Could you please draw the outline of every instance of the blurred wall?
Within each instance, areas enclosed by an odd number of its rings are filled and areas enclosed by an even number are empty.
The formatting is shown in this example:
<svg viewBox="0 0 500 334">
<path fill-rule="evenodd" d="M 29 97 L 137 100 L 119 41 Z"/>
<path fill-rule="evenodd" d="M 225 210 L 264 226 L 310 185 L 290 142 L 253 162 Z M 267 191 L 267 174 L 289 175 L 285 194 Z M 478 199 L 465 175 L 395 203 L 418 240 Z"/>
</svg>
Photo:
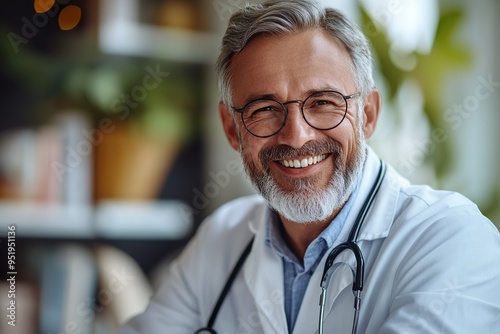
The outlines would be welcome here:
<svg viewBox="0 0 500 334">
<path fill-rule="evenodd" d="M 456 108 L 461 105 L 463 112 L 453 120 L 451 136 L 454 152 L 453 168 L 443 181 L 444 186 L 461 192 L 479 204 L 496 224 L 500 227 L 500 180 L 499 176 L 500 164 L 500 96 L 500 68 L 497 63 L 500 58 L 500 41 L 498 37 L 500 30 L 500 24 L 498 17 L 500 10 L 500 1 L 490 0 L 474 2 L 464 0 L 452 1 L 442 1 L 444 6 L 462 6 L 466 12 L 466 19 L 460 30 L 459 38 L 469 45 L 474 55 L 473 67 L 465 73 L 457 73 L 450 76 L 445 94 L 448 108 Z"/>
</svg>

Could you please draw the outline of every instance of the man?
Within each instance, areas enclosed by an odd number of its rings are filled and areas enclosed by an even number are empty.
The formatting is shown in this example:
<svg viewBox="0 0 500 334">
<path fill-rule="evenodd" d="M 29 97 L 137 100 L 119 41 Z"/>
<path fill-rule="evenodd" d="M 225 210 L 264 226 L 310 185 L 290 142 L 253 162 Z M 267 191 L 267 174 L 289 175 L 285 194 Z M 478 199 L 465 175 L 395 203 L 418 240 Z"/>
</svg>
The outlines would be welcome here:
<svg viewBox="0 0 500 334">
<path fill-rule="evenodd" d="M 222 97 L 219 112 L 230 145 L 240 153 L 248 176 L 260 195 L 235 200 L 216 211 L 201 225 L 196 235 L 173 265 L 168 278 L 145 312 L 124 327 L 120 333 L 192 333 L 209 326 L 203 333 L 315 333 L 320 326 L 328 333 L 350 333 L 354 327 L 358 333 L 500 333 L 500 239 L 498 231 L 478 210 L 474 204 L 459 194 L 410 185 L 389 166 L 384 178 L 384 166 L 365 142 L 375 130 L 380 108 L 380 94 L 373 84 L 371 57 L 368 44 L 363 34 L 338 11 L 323 8 L 311 1 L 270 1 L 260 6 L 250 6 L 233 15 L 223 40 L 217 68 Z M 352 294 L 360 277 L 364 279 L 360 306 Z M 347 239 L 354 239 L 334 259 L 328 255 Z M 327 288 L 320 316 L 320 286 Z M 364 206 L 369 207 L 366 219 L 357 219 Z M 370 207 L 367 201 L 372 195 L 374 199 Z M 249 252 L 246 258 L 242 254 L 247 247 Z M 238 261 L 242 266 L 232 271 Z"/>
</svg>

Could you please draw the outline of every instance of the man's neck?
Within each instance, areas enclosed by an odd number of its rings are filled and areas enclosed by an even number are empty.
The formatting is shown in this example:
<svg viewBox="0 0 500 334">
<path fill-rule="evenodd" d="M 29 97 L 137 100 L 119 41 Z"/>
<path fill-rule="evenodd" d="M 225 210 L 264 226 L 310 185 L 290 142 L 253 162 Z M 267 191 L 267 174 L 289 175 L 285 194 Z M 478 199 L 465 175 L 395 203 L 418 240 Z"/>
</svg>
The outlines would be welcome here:
<svg viewBox="0 0 500 334">
<path fill-rule="evenodd" d="M 325 230 L 338 213 L 341 211 L 342 207 L 333 212 L 332 215 L 323 221 L 314 222 L 305 224 L 306 223 L 299 223 L 288 220 L 280 215 L 280 219 L 283 227 L 283 239 L 291 250 L 302 263 L 306 251 L 309 244 L 319 236 L 323 230 Z"/>
</svg>

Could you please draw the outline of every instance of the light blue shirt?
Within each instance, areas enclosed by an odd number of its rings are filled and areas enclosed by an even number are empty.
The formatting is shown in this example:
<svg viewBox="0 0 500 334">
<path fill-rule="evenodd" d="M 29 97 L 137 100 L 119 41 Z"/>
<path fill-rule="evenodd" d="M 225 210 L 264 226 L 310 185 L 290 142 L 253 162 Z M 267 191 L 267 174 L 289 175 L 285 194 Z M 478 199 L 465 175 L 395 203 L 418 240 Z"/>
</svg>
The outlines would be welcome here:
<svg viewBox="0 0 500 334">
<path fill-rule="evenodd" d="M 266 244 L 272 248 L 283 260 L 284 276 L 284 300 L 285 310 L 289 332 L 292 332 L 301 306 L 304 295 L 311 277 L 326 251 L 331 248 L 340 233 L 359 191 L 360 176 L 357 186 L 342 209 L 323 232 L 315 239 L 311 243 L 306 250 L 304 255 L 303 264 L 290 249 L 282 237 L 282 228 L 279 216 L 273 210 L 267 223 L 267 233 Z"/>
</svg>

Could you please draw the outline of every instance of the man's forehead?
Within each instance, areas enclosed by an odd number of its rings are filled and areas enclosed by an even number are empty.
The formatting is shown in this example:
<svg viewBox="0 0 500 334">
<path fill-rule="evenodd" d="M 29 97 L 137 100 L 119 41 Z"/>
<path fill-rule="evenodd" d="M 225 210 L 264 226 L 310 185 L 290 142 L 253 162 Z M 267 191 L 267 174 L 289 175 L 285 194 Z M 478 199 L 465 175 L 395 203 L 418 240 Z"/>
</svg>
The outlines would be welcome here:
<svg viewBox="0 0 500 334">
<path fill-rule="evenodd" d="M 259 35 L 252 39 L 243 50 L 233 56 L 230 69 L 232 78 L 232 86 L 233 92 L 248 88 L 250 84 L 257 85 L 265 90 L 267 85 L 272 86 L 274 82 L 281 85 L 284 81 L 293 85 L 296 80 L 298 85 L 301 81 L 315 81 L 313 86 L 305 87 L 303 89 L 316 89 L 320 86 L 331 86 L 338 81 L 353 81 L 352 62 L 346 49 L 340 41 L 325 30 L 319 28 L 283 35 Z M 265 93 L 273 93 L 271 90 Z"/>
<path fill-rule="evenodd" d="M 267 65 L 272 66 L 289 65 L 283 61 L 291 59 L 295 60 L 295 65 L 299 66 L 301 63 L 309 61 L 324 61 L 326 65 L 333 62 L 344 63 L 352 63 L 349 53 L 341 41 L 337 38 L 323 29 L 318 28 L 285 34 L 261 34 L 253 37 L 241 51 L 233 55 L 231 62 L 231 70 L 241 70 L 237 67 L 242 66 L 248 67 L 254 64 L 259 66 L 263 66 Z"/>
</svg>

